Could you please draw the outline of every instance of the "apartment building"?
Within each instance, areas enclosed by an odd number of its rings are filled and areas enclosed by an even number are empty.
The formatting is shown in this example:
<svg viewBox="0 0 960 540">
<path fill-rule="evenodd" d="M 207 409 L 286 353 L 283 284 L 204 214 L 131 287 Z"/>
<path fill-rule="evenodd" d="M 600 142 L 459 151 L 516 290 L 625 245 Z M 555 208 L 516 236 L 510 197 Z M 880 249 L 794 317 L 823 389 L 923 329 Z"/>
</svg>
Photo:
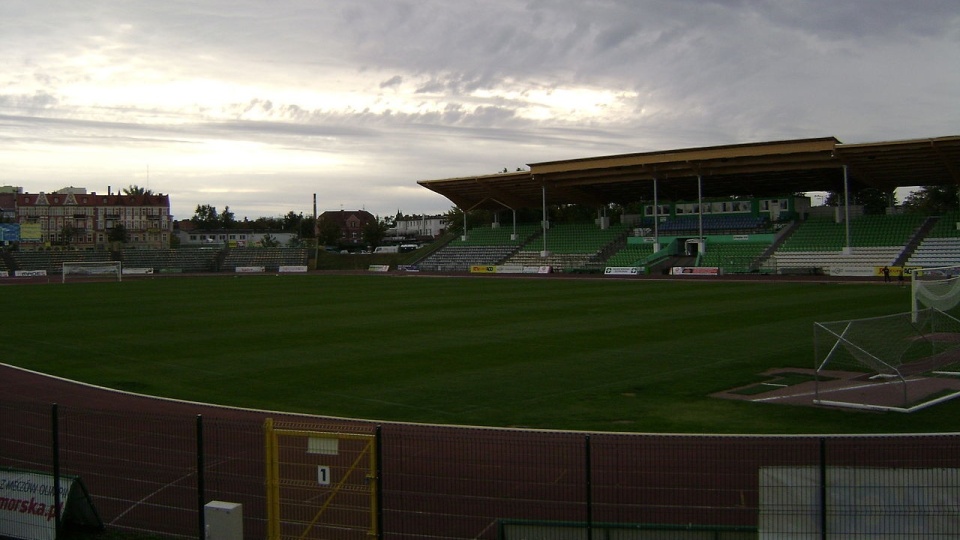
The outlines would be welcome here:
<svg viewBox="0 0 960 540">
<path fill-rule="evenodd" d="M 121 247 L 139 249 L 154 249 L 170 247 L 172 224 L 169 195 L 151 193 L 139 195 L 87 193 L 87 189 L 70 187 L 51 193 L 16 193 L 16 221 L 20 226 L 20 249 L 29 250 L 56 247 L 76 249 L 111 249 L 111 235 L 120 227 L 126 232 L 126 242 Z"/>
</svg>

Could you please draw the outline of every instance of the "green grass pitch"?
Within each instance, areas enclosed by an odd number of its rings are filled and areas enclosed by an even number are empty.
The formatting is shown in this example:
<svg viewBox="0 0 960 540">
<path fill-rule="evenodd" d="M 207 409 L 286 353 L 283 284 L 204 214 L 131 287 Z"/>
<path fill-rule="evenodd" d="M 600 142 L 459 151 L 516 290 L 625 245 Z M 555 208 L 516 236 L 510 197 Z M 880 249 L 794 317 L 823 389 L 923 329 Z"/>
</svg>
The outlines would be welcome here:
<svg viewBox="0 0 960 540">
<path fill-rule="evenodd" d="M 219 404 L 379 420 L 583 430 L 689 433 L 833 433 L 954 431 L 960 406 L 956 401 L 911 414 L 859 412 L 720 400 L 708 394 L 762 380 L 760 373 L 771 367 L 814 367 L 813 323 L 902 312 L 909 307 L 909 289 L 873 284 L 776 283 L 657 280 L 447 278 L 312 274 L 304 275 L 141 279 L 121 282 L 6 286 L 0 289 L 0 305 L 5 319 L 4 363 L 123 390 Z"/>
</svg>

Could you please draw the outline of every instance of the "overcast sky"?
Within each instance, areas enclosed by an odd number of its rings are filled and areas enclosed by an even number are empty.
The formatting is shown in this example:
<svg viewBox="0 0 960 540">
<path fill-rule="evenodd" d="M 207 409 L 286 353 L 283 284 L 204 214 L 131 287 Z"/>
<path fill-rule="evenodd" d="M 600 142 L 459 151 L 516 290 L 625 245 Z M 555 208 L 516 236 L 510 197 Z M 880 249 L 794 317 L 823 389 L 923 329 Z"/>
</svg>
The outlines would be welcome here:
<svg viewBox="0 0 960 540">
<path fill-rule="evenodd" d="M 169 196 L 176 219 L 191 218 L 198 203 L 232 210 L 238 219 L 312 212 L 316 192 L 319 211 L 362 208 L 379 215 L 447 212 L 453 203 L 416 184 L 420 180 L 493 173 L 542 161 L 759 141 L 835 136 L 847 144 L 960 134 L 960 4 L 955 0 L 805 0 L 781 1 L 621 0 L 480 0 L 186 0 L 1 0 L 0 5 L 0 185 L 22 186 L 28 192 L 49 192 L 71 185 L 102 193 L 135 184 Z"/>
</svg>

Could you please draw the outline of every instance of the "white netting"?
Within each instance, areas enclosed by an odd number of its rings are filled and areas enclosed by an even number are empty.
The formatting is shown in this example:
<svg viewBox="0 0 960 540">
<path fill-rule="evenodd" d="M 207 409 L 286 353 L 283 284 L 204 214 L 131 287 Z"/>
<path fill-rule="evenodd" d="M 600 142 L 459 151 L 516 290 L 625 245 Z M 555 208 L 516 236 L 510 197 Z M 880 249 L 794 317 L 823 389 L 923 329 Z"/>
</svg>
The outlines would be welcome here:
<svg viewBox="0 0 960 540">
<path fill-rule="evenodd" d="M 120 281 L 122 274 L 122 263 L 117 261 L 103 261 L 101 262 L 65 262 L 62 266 L 62 281 L 65 282 L 71 279 L 87 277 L 88 278 L 111 278 Z"/>
<path fill-rule="evenodd" d="M 907 384 L 934 377 L 960 372 L 960 320 L 935 308 L 927 308 L 913 312 L 870 318 L 831 322 L 815 323 L 815 346 L 817 357 L 817 394 L 824 394 L 822 382 L 841 373 L 858 373 L 856 385 L 847 389 L 835 388 L 828 391 L 835 402 L 846 401 L 845 405 L 875 405 L 881 403 L 902 405 L 908 402 Z"/>
<path fill-rule="evenodd" d="M 960 305 L 960 267 L 925 268 L 916 270 L 912 273 L 912 291 L 914 310 L 923 307 L 931 307 L 943 311 L 949 311 Z"/>
<path fill-rule="evenodd" d="M 960 320 L 935 308 L 920 309 L 916 314 L 904 313 L 879 317 L 842 321 L 815 323 L 816 348 L 822 356 L 818 358 L 819 370 L 835 369 L 870 372 L 882 375 L 903 375 L 917 372 L 929 365 L 943 362 L 954 363 L 953 357 L 960 359 Z M 952 351 L 956 354 L 946 354 Z"/>
</svg>

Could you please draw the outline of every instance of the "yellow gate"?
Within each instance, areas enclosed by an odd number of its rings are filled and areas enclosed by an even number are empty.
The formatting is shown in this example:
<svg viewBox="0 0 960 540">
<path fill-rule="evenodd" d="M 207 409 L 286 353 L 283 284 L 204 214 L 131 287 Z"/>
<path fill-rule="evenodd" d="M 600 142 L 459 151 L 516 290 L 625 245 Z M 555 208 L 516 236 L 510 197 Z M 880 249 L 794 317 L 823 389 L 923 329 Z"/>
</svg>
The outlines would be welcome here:
<svg viewBox="0 0 960 540">
<path fill-rule="evenodd" d="M 313 430 L 291 425 L 276 426 L 271 418 L 265 421 L 267 512 L 267 540 L 304 539 L 363 539 L 377 536 L 377 456 L 375 435 Z"/>
</svg>

